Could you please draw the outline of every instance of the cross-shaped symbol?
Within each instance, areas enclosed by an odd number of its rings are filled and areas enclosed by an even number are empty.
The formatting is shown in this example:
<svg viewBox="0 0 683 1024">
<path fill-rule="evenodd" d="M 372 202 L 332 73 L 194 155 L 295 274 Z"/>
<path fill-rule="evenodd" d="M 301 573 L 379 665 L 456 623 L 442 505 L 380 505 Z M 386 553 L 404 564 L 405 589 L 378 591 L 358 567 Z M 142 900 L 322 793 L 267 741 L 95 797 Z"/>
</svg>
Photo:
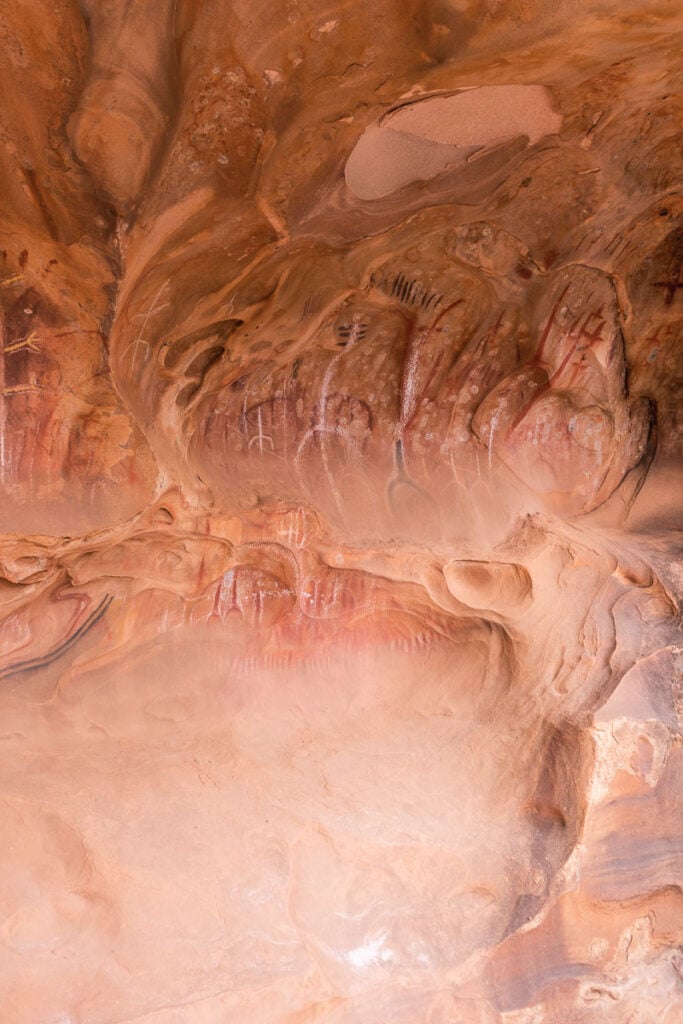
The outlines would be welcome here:
<svg viewBox="0 0 683 1024">
<path fill-rule="evenodd" d="M 661 325 L 660 323 L 653 332 L 653 333 L 645 338 L 645 342 L 649 343 L 652 345 L 659 344 L 668 339 L 671 339 L 674 335 L 674 331 L 671 324 Z"/>
<path fill-rule="evenodd" d="M 674 277 L 673 273 L 668 281 L 662 281 L 654 282 L 654 286 L 666 289 L 665 304 L 667 305 L 671 305 L 674 299 L 677 289 L 683 288 L 683 283 L 680 279 L 681 268 L 679 264 L 679 266 Z"/>
</svg>

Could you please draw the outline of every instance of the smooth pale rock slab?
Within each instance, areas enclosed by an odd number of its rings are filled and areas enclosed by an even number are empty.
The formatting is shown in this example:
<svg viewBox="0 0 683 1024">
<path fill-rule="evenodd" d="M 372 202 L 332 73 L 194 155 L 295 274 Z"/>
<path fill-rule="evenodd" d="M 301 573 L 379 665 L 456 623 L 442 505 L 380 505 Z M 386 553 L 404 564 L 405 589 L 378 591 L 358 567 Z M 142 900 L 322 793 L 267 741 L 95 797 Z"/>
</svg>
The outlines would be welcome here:
<svg viewBox="0 0 683 1024">
<path fill-rule="evenodd" d="M 559 134 L 563 117 L 553 109 L 549 90 L 540 85 L 472 86 L 452 96 L 433 96 L 409 103 L 386 115 L 379 124 L 369 126 L 358 141 L 345 166 L 345 180 L 352 194 L 363 201 L 380 199 L 413 182 L 428 180 L 463 163 L 480 151 L 518 136 L 525 136 L 531 146 L 547 136 Z"/>
<path fill-rule="evenodd" d="M 404 105 L 385 117 L 383 123 L 395 130 L 406 132 L 437 143 L 459 146 L 484 146 L 516 134 L 525 135 L 532 146 L 546 136 L 558 134 L 562 124 L 562 115 L 553 109 L 551 91 L 544 86 L 531 84 L 509 85 L 473 86 L 451 96 L 434 96 Z"/>
</svg>

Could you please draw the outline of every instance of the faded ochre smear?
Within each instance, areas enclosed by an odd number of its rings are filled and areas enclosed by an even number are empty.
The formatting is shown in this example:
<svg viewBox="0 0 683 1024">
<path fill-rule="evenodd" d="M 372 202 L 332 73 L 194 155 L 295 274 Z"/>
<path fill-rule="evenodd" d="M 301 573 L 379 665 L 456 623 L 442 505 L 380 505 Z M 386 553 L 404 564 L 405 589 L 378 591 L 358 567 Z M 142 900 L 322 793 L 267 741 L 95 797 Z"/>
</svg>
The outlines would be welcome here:
<svg viewBox="0 0 683 1024">
<path fill-rule="evenodd" d="M 479 149 L 524 135 L 533 145 L 545 136 L 558 133 L 563 118 L 553 110 L 549 91 L 541 85 L 501 85 L 467 89 L 453 95 L 427 98 L 404 106 L 390 113 L 377 125 L 368 126 L 347 161 L 345 172 L 347 186 L 358 199 L 372 200 L 382 198 L 415 181 L 426 181 L 465 160 Z"/>
</svg>

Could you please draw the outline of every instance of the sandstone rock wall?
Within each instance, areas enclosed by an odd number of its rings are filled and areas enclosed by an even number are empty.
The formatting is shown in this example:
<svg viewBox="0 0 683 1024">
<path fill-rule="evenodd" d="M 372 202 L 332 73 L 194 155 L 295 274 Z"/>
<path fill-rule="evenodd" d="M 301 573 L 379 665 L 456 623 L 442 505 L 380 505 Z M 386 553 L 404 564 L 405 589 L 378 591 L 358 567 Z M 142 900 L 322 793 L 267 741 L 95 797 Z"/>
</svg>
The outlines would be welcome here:
<svg viewBox="0 0 683 1024">
<path fill-rule="evenodd" d="M 6 1024 L 589 1024 L 678 1024 L 683 1018 L 683 805 L 681 801 L 681 442 L 683 19 L 674 2 L 434 0 L 245 3 L 240 0 L 27 0 L 0 4 L 0 724 L 0 979 Z"/>
</svg>

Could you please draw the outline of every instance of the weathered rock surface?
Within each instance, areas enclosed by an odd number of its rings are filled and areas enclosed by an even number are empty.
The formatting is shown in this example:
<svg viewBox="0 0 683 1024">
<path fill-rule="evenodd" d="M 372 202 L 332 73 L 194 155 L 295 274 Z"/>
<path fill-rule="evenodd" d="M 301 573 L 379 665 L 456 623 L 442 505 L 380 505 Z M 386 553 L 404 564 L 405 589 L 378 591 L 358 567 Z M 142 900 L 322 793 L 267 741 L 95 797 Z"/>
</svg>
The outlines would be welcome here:
<svg viewBox="0 0 683 1024">
<path fill-rule="evenodd" d="M 457 0 L 333 4 L 38 0 L 0 7 L 2 109 L 0 113 L 0 986 L 5 1024 L 593 1024 L 683 1022 L 683 855 L 681 639 L 681 336 L 683 331 L 682 18 L 675 3 Z"/>
</svg>

